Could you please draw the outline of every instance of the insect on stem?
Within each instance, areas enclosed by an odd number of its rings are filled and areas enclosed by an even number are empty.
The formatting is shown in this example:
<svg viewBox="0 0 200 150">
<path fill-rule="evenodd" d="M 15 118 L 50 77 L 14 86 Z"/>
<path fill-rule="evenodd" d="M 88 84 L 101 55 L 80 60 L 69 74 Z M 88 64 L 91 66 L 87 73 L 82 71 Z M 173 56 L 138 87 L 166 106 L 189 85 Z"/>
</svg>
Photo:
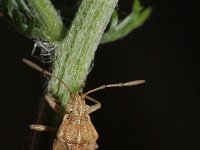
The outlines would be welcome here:
<svg viewBox="0 0 200 150">
<path fill-rule="evenodd" d="M 53 77 L 59 80 L 64 86 L 67 91 L 71 94 L 72 94 L 71 90 L 69 88 L 61 78 L 57 77 L 53 74 L 49 72 L 48 71 L 41 68 L 41 67 L 34 63 L 29 60 L 28 60 L 24 58 L 22 60 L 25 64 L 34 69 L 42 73 L 51 77 Z"/>
<path fill-rule="evenodd" d="M 53 146 L 53 150 L 62 150 L 66 149 L 71 150 L 95 150 L 99 147 L 98 146 L 96 142 L 98 138 L 98 134 L 95 128 L 90 119 L 90 118 L 89 114 L 101 108 L 101 103 L 98 101 L 88 96 L 88 94 L 107 88 L 133 86 L 144 83 L 146 81 L 144 80 L 138 80 L 122 83 L 111 84 L 103 85 L 99 87 L 92 89 L 85 93 L 78 92 L 73 94 L 69 89 L 62 79 L 57 77 L 53 74 L 41 68 L 41 67 L 34 63 L 26 59 L 22 59 L 25 64 L 38 71 L 42 73 L 51 77 L 53 77 L 59 80 L 70 93 L 70 99 L 66 105 L 65 106 L 65 112 L 63 118 L 63 120 L 58 129 L 58 130 L 48 126 L 37 124 L 32 124 L 28 127 L 33 130 L 38 131 L 48 131 L 53 132 L 57 131 L 56 136 L 54 139 Z M 48 95 L 45 95 L 45 99 L 53 110 L 58 113 L 61 113 L 60 108 L 58 104 L 56 103 L 56 99 Z M 95 104 L 91 105 L 87 105 L 85 101 L 85 100 L 89 100 L 93 102 Z"/>
</svg>

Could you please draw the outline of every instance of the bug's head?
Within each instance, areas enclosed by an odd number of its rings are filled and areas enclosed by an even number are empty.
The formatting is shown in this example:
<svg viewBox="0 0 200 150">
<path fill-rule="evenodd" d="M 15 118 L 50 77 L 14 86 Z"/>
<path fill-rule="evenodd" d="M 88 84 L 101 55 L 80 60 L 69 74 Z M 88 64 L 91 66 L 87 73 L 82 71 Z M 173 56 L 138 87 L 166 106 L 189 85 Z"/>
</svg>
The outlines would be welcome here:
<svg viewBox="0 0 200 150">
<path fill-rule="evenodd" d="M 86 105 L 84 100 L 83 99 L 82 95 L 80 94 L 71 94 L 70 98 L 67 105 L 66 105 L 65 109 L 68 114 L 79 115 L 83 115 L 85 113 L 86 109 Z"/>
</svg>

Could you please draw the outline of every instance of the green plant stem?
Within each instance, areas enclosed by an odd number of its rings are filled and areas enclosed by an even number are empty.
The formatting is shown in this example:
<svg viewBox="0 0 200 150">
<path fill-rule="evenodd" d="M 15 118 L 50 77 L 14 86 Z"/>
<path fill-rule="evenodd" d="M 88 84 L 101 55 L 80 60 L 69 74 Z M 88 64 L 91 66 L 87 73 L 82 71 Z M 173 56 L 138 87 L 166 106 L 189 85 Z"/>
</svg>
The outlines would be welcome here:
<svg viewBox="0 0 200 150">
<path fill-rule="evenodd" d="M 83 0 L 73 21 L 68 31 L 66 38 L 61 42 L 57 43 L 57 49 L 55 53 L 57 59 L 54 61 L 52 73 L 66 81 L 65 82 L 73 92 L 79 91 L 83 86 L 87 76 L 91 68 L 91 64 L 94 58 L 94 55 L 106 27 L 110 19 L 115 7 L 117 4 L 118 0 Z M 58 98 L 61 103 L 62 109 L 66 103 L 69 96 L 67 91 L 63 87 L 57 79 L 51 78 L 48 88 L 48 92 L 54 96 L 58 97 Z"/>
<path fill-rule="evenodd" d="M 32 9 L 34 13 L 34 16 L 37 18 L 39 25 L 40 28 L 44 37 L 47 39 L 44 39 L 50 41 L 48 42 L 58 41 L 62 40 L 66 34 L 66 30 L 64 25 L 62 22 L 61 18 L 50 1 L 51 0 L 28 0 L 28 2 Z"/>
</svg>

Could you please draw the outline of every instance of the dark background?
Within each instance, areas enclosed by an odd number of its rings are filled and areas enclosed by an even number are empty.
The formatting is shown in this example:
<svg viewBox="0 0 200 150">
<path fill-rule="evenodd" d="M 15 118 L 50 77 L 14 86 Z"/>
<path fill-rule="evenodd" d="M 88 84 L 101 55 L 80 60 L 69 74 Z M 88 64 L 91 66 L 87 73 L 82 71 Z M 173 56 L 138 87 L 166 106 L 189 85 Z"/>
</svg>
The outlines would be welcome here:
<svg viewBox="0 0 200 150">
<path fill-rule="evenodd" d="M 143 0 L 143 4 L 153 6 L 153 13 L 146 23 L 140 28 L 136 30 L 125 38 L 116 42 L 105 45 L 99 47 L 95 58 L 94 67 L 87 80 L 86 90 L 93 88 L 106 83 L 110 83 L 121 82 L 138 79 L 146 79 L 146 83 L 136 87 L 110 89 L 91 95 L 102 102 L 102 108 L 91 115 L 95 126 L 100 136 L 98 142 L 100 146 L 100 150 L 123 150 L 127 149 L 134 150 L 196 150 L 200 149 L 199 124 L 200 79 L 199 40 L 200 13 L 198 5 L 195 1 L 184 0 L 180 1 L 176 0 L 172 1 L 163 0 L 158 1 L 154 0 Z M 21 62 L 21 58 L 28 56 L 32 50 L 33 42 L 15 31 L 1 17 L 0 22 L 0 70 L 1 95 L 0 110 L 1 121 L 0 126 L 0 149 L 5 150 L 27 150 L 32 137 L 33 132 L 28 129 L 28 125 L 36 120 L 42 93 L 41 76 L 37 73 L 29 69 Z M 123 15 L 127 15 L 131 8 L 132 0 L 121 0 L 118 7 Z"/>
</svg>

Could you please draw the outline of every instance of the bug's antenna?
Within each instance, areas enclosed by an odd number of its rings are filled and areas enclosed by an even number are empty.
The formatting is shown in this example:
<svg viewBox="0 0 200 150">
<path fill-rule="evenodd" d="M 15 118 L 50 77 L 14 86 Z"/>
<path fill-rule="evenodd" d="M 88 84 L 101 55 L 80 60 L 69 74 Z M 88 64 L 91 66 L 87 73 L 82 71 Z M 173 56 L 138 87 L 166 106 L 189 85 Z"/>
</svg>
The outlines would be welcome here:
<svg viewBox="0 0 200 150">
<path fill-rule="evenodd" d="M 51 77 L 53 77 L 57 79 L 63 84 L 67 91 L 71 94 L 72 92 L 71 91 L 64 81 L 60 78 L 51 73 L 46 70 L 42 69 L 39 65 L 36 64 L 31 61 L 24 58 L 22 60 L 25 64 L 34 69 L 42 73 Z"/>
<path fill-rule="evenodd" d="M 136 80 L 134 81 L 127 82 L 125 83 L 121 83 L 113 84 L 103 85 L 94 89 L 91 90 L 85 93 L 84 92 L 84 96 L 85 96 L 91 93 L 95 92 L 99 90 L 102 90 L 106 88 L 121 87 L 129 86 L 133 86 L 141 84 L 145 82 L 145 80 Z"/>
</svg>

